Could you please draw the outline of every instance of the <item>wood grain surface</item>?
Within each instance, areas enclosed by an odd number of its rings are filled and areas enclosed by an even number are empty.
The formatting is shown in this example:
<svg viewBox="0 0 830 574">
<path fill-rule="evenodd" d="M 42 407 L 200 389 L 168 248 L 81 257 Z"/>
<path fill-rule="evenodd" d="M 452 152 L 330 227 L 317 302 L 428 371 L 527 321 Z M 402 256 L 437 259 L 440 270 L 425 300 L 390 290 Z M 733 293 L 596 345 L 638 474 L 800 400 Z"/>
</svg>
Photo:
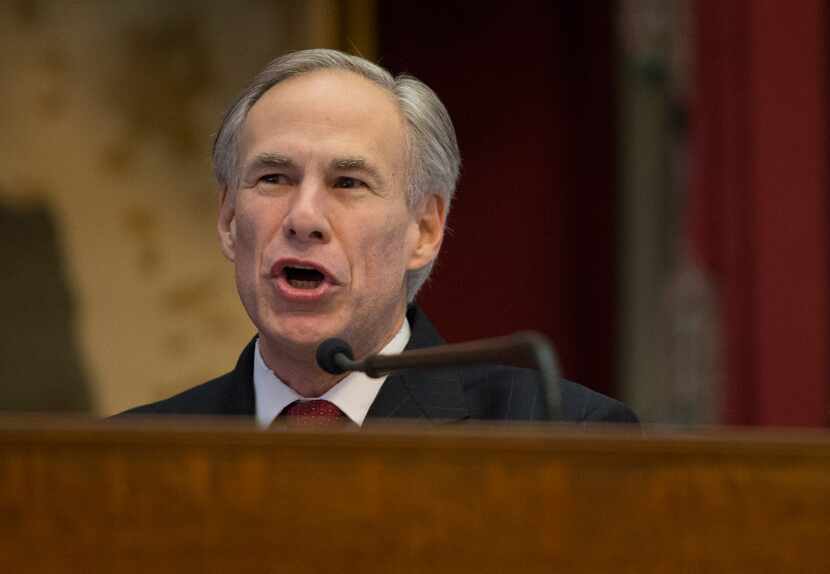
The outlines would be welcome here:
<svg viewBox="0 0 830 574">
<path fill-rule="evenodd" d="M 404 572 L 830 572 L 830 435 L 820 432 L 650 431 L 643 433 L 614 429 L 551 426 L 457 427 L 376 426 L 359 431 L 288 429 L 264 432 L 242 423 L 215 420 L 99 422 L 0 418 L 0 554 L 4 572 L 155 572 Z"/>
</svg>

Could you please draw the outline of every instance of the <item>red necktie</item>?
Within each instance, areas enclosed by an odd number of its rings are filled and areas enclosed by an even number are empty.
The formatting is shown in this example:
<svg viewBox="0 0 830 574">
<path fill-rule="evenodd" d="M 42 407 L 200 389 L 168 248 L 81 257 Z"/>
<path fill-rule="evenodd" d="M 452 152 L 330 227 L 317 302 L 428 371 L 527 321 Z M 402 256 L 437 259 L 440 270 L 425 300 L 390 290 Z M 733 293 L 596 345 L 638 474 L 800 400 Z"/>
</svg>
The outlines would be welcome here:
<svg viewBox="0 0 830 574">
<path fill-rule="evenodd" d="M 343 425 L 352 421 L 335 405 L 328 401 L 320 399 L 306 401 L 295 401 L 285 408 L 275 420 L 272 424 L 276 424 L 286 422 L 290 424 L 301 426 L 320 426 Z"/>
</svg>

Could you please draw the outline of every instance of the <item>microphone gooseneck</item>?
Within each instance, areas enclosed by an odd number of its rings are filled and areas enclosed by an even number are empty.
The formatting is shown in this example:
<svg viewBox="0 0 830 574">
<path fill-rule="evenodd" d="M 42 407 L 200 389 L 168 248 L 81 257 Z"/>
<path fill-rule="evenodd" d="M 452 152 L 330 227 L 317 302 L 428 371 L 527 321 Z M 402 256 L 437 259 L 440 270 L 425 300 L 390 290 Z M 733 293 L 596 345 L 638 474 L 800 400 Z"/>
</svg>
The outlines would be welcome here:
<svg viewBox="0 0 830 574">
<path fill-rule="evenodd" d="M 341 374 L 351 371 L 361 371 L 374 378 L 380 377 L 392 371 L 413 368 L 429 368 L 486 363 L 498 363 L 520 367 L 537 369 L 541 377 L 543 397 L 548 419 L 557 420 L 561 418 L 561 398 L 560 377 L 556 357 L 548 340 L 545 336 L 535 332 L 521 332 L 509 336 L 413 350 L 394 355 L 372 355 L 355 362 L 352 349 L 347 342 L 334 338 L 324 340 L 317 349 L 316 357 L 318 365 L 329 374 Z"/>
</svg>

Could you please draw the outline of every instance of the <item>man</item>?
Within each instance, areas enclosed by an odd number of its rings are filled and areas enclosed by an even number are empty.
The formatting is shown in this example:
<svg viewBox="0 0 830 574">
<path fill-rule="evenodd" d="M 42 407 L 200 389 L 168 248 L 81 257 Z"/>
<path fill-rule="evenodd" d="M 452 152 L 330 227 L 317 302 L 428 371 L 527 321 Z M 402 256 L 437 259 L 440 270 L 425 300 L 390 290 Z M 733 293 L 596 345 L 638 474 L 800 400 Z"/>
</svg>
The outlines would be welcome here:
<svg viewBox="0 0 830 574">
<path fill-rule="evenodd" d="M 232 372 L 169 399 L 129 411 L 133 413 L 218 414 L 254 415 L 262 427 L 286 417 L 328 417 L 363 425 L 367 418 L 398 417 L 446 421 L 465 419 L 540 419 L 545 415 L 539 380 L 531 370 L 492 366 L 404 372 L 376 380 L 355 372 L 345 377 L 327 374 L 316 365 L 315 352 L 321 341 L 334 336 L 350 342 L 356 357 L 442 344 L 440 337 L 413 301 L 439 253 L 461 161 L 454 130 L 446 109 L 428 87 L 411 77 L 394 77 L 371 62 L 328 49 L 296 52 L 275 60 L 260 74 L 227 113 L 214 143 L 214 165 L 221 192 L 218 231 L 224 255 L 233 262 L 239 296 L 259 335 L 246 347 Z M 572 383 L 562 382 L 562 408 L 564 420 L 636 421 L 636 417 L 624 405 Z"/>
</svg>

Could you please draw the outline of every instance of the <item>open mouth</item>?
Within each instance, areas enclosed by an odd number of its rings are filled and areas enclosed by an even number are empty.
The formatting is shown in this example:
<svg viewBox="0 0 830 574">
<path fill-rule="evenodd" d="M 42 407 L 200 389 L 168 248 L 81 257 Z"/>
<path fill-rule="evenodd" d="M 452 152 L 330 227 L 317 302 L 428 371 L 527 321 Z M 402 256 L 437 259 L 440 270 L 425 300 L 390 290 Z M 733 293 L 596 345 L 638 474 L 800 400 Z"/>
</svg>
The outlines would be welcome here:
<svg viewBox="0 0 830 574">
<path fill-rule="evenodd" d="M 325 279 L 324 274 L 316 269 L 312 268 L 293 266 L 287 266 L 283 268 L 283 273 L 288 284 L 297 289 L 315 289 L 321 285 Z"/>
</svg>

